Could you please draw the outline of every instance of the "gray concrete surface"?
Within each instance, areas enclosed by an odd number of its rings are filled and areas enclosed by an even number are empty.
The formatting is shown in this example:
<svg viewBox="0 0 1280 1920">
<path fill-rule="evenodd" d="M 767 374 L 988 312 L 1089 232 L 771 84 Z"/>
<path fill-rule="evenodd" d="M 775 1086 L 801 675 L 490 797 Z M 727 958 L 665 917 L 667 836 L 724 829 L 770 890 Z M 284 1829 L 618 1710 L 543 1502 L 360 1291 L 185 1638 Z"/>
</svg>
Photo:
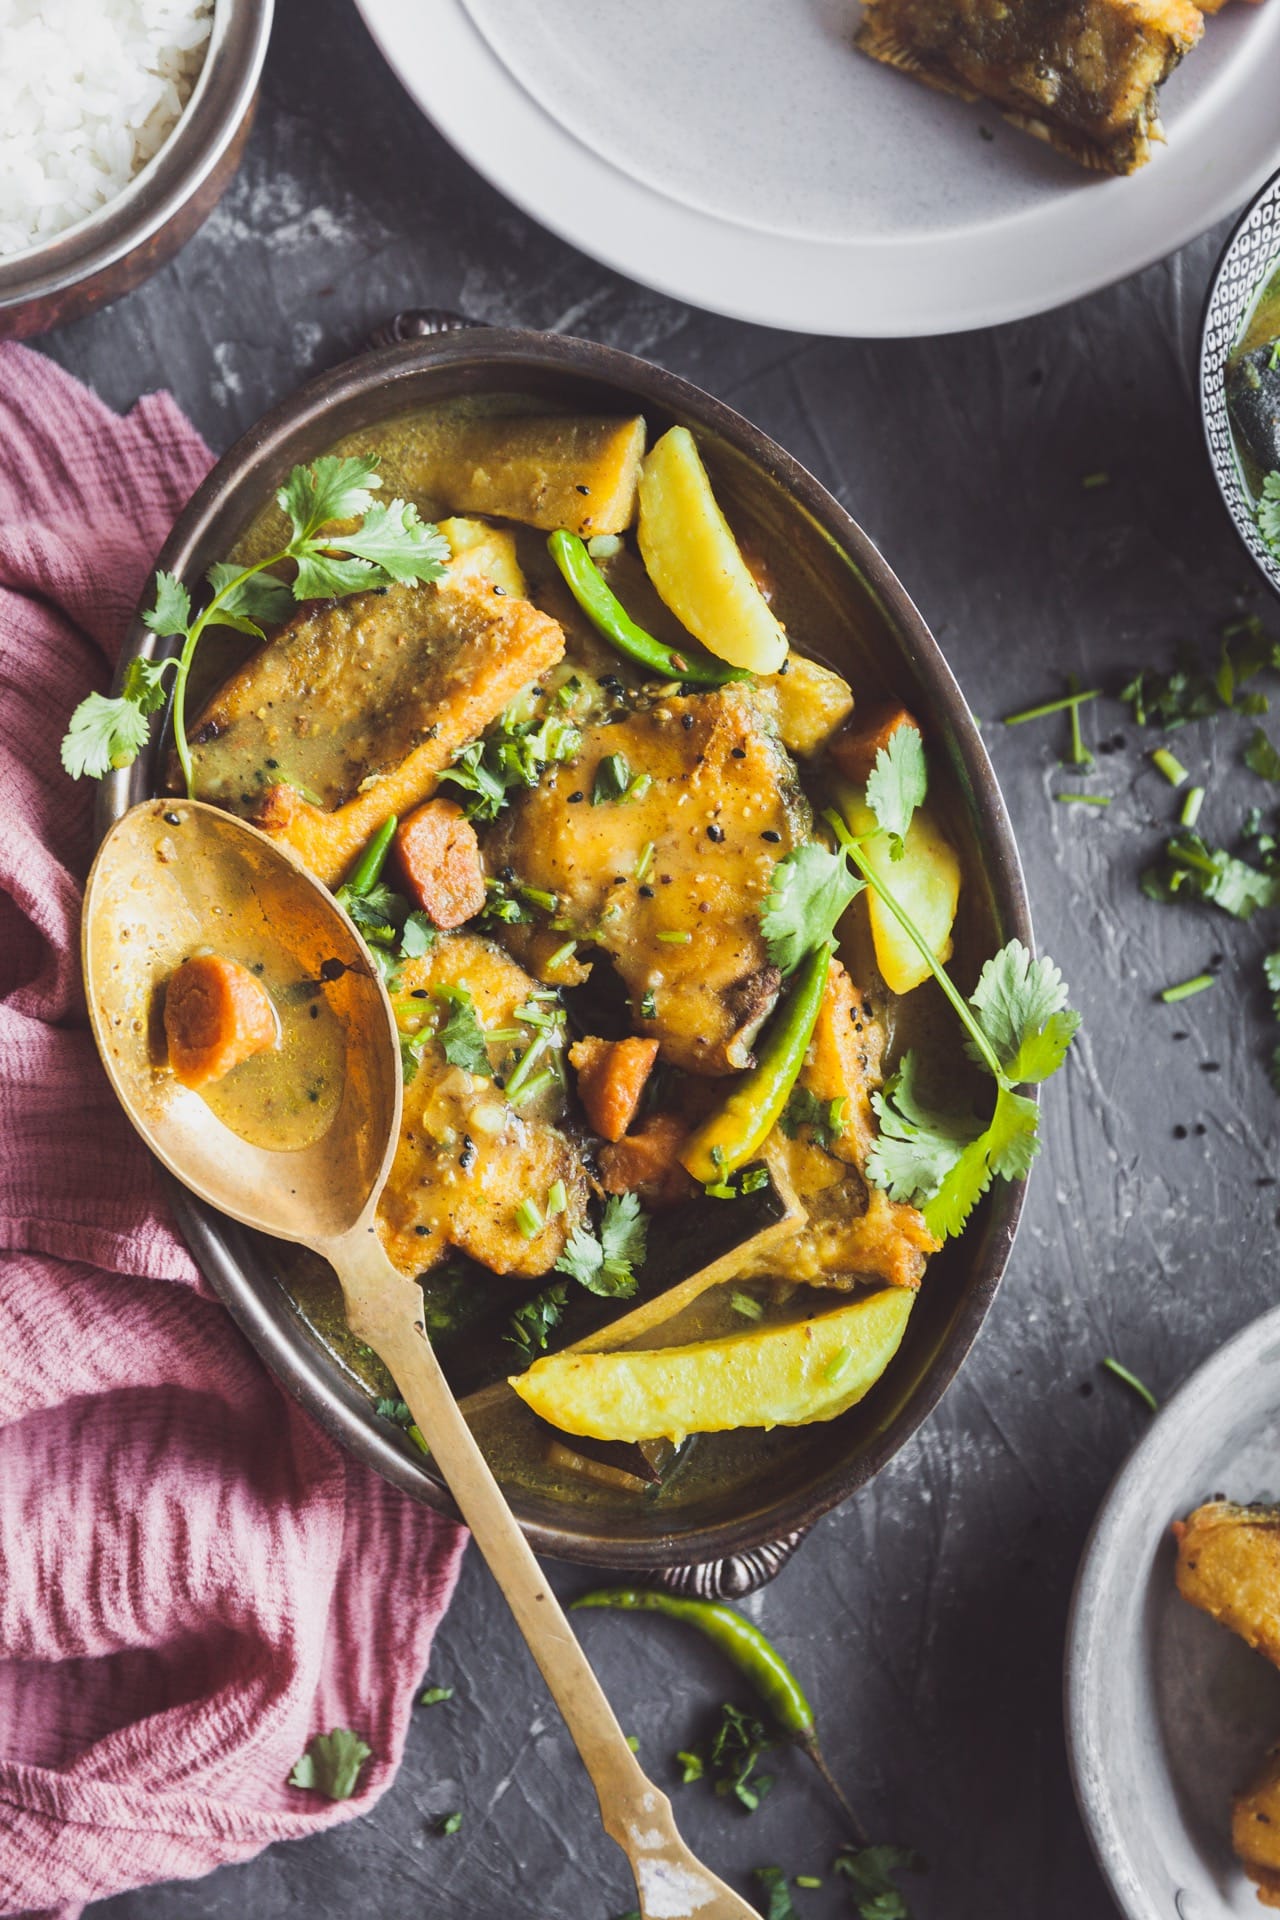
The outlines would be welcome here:
<svg viewBox="0 0 1280 1920">
<path fill-rule="evenodd" d="M 1023 849 L 1040 941 L 1061 962 L 1087 1023 L 1068 1070 L 1048 1091 L 1045 1145 L 1010 1273 L 977 1349 L 935 1417 L 870 1489 L 824 1523 L 753 1609 L 820 1701 L 830 1757 L 878 1837 L 911 1841 L 932 1865 L 914 1886 L 917 1920 L 1101 1920 L 1111 1910 L 1072 1805 L 1060 1727 L 1060 1656 L 1071 1581 L 1093 1509 L 1147 1416 L 1097 1365 L 1116 1352 L 1164 1394 L 1225 1337 L 1275 1299 L 1277 1101 L 1264 1069 L 1272 1038 L 1258 965 L 1268 934 L 1201 909 L 1166 910 L 1142 898 L 1136 880 L 1175 804 L 1123 709 L 1099 701 L 1086 724 L 1113 747 L 1087 782 L 1058 770 L 1066 732 L 1054 722 L 1007 731 L 992 719 L 1061 690 L 1070 671 L 1115 690 L 1127 666 L 1167 662 L 1180 642 L 1209 647 L 1222 620 L 1263 600 L 1219 503 L 1201 451 L 1191 367 L 1198 308 L 1221 233 L 1121 286 L 1055 315 L 966 337 L 879 344 L 804 338 L 721 321 L 634 286 L 577 254 L 512 209 L 418 118 L 345 0 L 283 0 L 248 161 L 221 208 L 173 265 L 121 304 L 40 344 L 117 406 L 166 384 L 217 449 L 308 374 L 342 356 L 384 314 L 411 303 L 460 307 L 484 319 L 575 332 L 647 355 L 702 384 L 759 422 L 815 471 L 882 545 L 929 619 L 987 729 Z M 376 1913 L 383 1920 L 606 1920 L 633 1904 L 622 1860 L 595 1828 L 590 1791 L 486 1573 L 472 1556 L 432 1661 L 432 1680 L 457 1687 L 450 1706 L 418 1713 L 400 1780 L 369 1819 L 197 1882 L 127 1894 L 93 1909 L 94 1920 L 283 1920 L 296 1914 Z M 834 1811 L 799 1758 L 782 1758 L 776 1790 L 753 1818 L 676 1779 L 668 1759 L 739 1686 L 717 1659 L 677 1631 L 600 1617 L 586 1636 L 610 1694 L 706 1858 L 735 1881 L 763 1862 L 823 1874 L 840 1834 Z M 1246 723 L 1228 720 L 1178 735 L 1178 752 L 1212 788 L 1202 824 L 1227 840 L 1264 786 L 1239 766 Z M 1156 990 L 1201 968 L 1225 954 L 1219 985 L 1179 1008 L 1158 1005 Z M 852 1911 L 831 1879 L 795 1901 L 814 1920 Z M 1054 804 L 1053 791 L 1086 785 L 1114 796 L 1108 810 Z M 457 1837 L 435 1837 L 433 1819 L 459 1806 L 466 1817 Z"/>
</svg>

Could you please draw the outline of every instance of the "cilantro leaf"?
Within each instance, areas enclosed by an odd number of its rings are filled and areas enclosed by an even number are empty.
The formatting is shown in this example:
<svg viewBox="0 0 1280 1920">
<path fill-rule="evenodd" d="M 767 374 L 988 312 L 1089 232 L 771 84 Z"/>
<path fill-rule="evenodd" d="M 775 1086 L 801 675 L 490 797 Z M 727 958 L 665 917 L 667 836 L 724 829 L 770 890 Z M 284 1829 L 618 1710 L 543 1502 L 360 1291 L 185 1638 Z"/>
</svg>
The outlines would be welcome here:
<svg viewBox="0 0 1280 1920">
<path fill-rule="evenodd" d="M 1280 753 L 1262 727 L 1256 727 L 1245 749 L 1244 762 L 1249 769 L 1271 783 L 1280 783 Z"/>
<path fill-rule="evenodd" d="M 436 1031 L 434 1036 L 443 1049 L 447 1062 L 474 1074 L 488 1076 L 492 1075 L 483 1028 L 476 1014 L 472 994 L 463 986 L 434 988 L 433 998 L 449 1007 L 448 1018 Z"/>
<path fill-rule="evenodd" d="M 1045 1080 L 1057 1070 L 1080 1023 L 1080 1015 L 1066 1006 L 1067 988 L 1056 965 L 1044 955 L 1036 960 L 1016 938 L 985 963 L 970 1002 L 1005 1074 L 1014 1085 Z"/>
<path fill-rule="evenodd" d="M 473 797 L 463 803 L 468 818 L 481 824 L 496 819 L 515 788 L 535 786 L 549 765 L 571 762 L 581 749 L 582 732 L 570 721 L 549 714 L 540 720 L 516 720 L 507 712 L 483 739 L 466 746 L 440 776 Z"/>
<path fill-rule="evenodd" d="M 763 1920 L 799 1920 L 791 1897 L 787 1877 L 782 1868 L 775 1865 L 753 1868 L 752 1876 L 767 1897 Z"/>
<path fill-rule="evenodd" d="M 74 710 L 61 746 L 61 758 L 64 769 L 72 778 L 88 777 L 101 778 L 114 769 L 130 765 L 145 744 L 149 733 L 147 719 L 136 704 L 122 697 L 109 697 L 93 691 Z"/>
<path fill-rule="evenodd" d="M 187 633 L 191 619 L 190 597 L 185 587 L 175 575 L 162 570 L 155 575 L 155 605 L 142 613 L 142 620 L 152 631 L 163 637 Z"/>
<path fill-rule="evenodd" d="M 555 1267 L 578 1281 L 587 1290 L 601 1297 L 630 1298 L 637 1286 L 635 1269 L 643 1265 L 646 1256 L 648 1223 L 634 1192 L 607 1199 L 598 1238 L 584 1226 L 575 1227 Z"/>
<path fill-rule="evenodd" d="M 347 558 L 306 547 L 294 552 L 298 569 L 292 586 L 293 597 L 299 601 L 342 597 L 383 583 L 372 563 L 363 559 Z"/>
<path fill-rule="evenodd" d="M 794 1139 L 805 1127 L 811 1132 L 816 1144 L 828 1150 L 842 1130 L 842 1116 L 846 1102 L 842 1099 L 822 1101 L 809 1089 L 797 1083 L 792 1090 L 777 1123 L 787 1138 Z"/>
<path fill-rule="evenodd" d="M 217 562 L 207 570 L 206 578 L 213 589 L 216 603 L 206 614 L 206 625 L 227 625 L 263 639 L 265 628 L 282 624 L 294 610 L 295 601 L 290 585 L 268 572 L 246 572 L 244 568 L 232 562 Z"/>
<path fill-rule="evenodd" d="M 426 1689 L 419 1697 L 419 1704 L 423 1706 L 431 1706 L 444 1703 L 451 1699 L 454 1695 L 455 1689 L 451 1687 L 434 1686 Z"/>
<path fill-rule="evenodd" d="M 1258 501 L 1256 513 L 1258 527 L 1263 539 L 1276 555 L 1280 559 L 1280 471 L 1272 470 L 1264 479 Z"/>
<path fill-rule="evenodd" d="M 371 490 L 382 487 L 377 471 L 378 457 L 325 455 L 306 465 L 295 466 L 275 498 L 290 520 L 294 543 L 306 541 L 327 523 L 364 515 L 373 504 Z"/>
<path fill-rule="evenodd" d="M 1220 849 L 1211 848 L 1196 832 L 1184 831 L 1168 839 L 1159 862 L 1142 875 L 1140 885 L 1147 897 L 1169 904 L 1180 894 L 1217 905 L 1235 917 L 1247 920 L 1258 907 L 1273 905 L 1280 896 L 1280 881 Z"/>
<path fill-rule="evenodd" d="M 791 974 L 812 951 L 831 939 L 839 919 L 865 883 L 850 871 L 846 858 L 811 841 L 792 850 L 774 867 L 769 894 L 761 910 L 761 926 L 769 959 L 786 976 Z"/>
<path fill-rule="evenodd" d="M 927 772 L 922 738 L 916 726 L 901 724 L 893 731 L 886 746 L 880 748 L 866 786 L 866 801 L 876 818 L 877 826 L 892 838 L 894 858 L 901 858 L 903 840 L 915 811 L 925 800 L 927 789 Z"/>
<path fill-rule="evenodd" d="M 356 532 L 342 535 L 336 542 L 344 551 L 376 565 L 385 578 L 404 582 L 429 581 L 439 578 L 451 554 L 448 540 L 435 526 L 424 524 L 414 504 L 397 498 L 389 503 L 373 502 Z"/>
<path fill-rule="evenodd" d="M 1038 1151 L 1038 1109 L 1034 1100 L 1000 1086 L 991 1123 L 962 1151 L 933 1196 L 923 1203 L 923 1216 L 930 1232 L 941 1241 L 959 1234 L 995 1175 L 1011 1180 L 1025 1177 Z"/>
<path fill-rule="evenodd" d="M 914 1052 L 909 1050 L 884 1088 L 870 1096 L 880 1123 L 879 1135 L 868 1156 L 866 1176 L 896 1201 L 919 1205 L 932 1199 L 969 1147 L 983 1132 L 983 1123 L 973 1114 L 945 1110 L 929 1104 L 918 1086 L 918 1061 Z"/>
<path fill-rule="evenodd" d="M 328 1733 L 314 1736 L 290 1773 L 288 1783 L 295 1787 L 317 1792 L 335 1801 L 349 1799 L 354 1794 L 363 1764 L 371 1757 L 372 1749 L 358 1736 L 345 1728 L 335 1728 Z"/>
<path fill-rule="evenodd" d="M 433 945 L 436 937 L 436 931 L 427 914 L 421 910 L 414 910 L 407 915 L 401 935 L 400 950 L 403 958 L 410 959 L 423 957 Z"/>
<path fill-rule="evenodd" d="M 900 1871 L 921 1872 L 926 1871 L 926 1862 L 915 1850 L 888 1845 L 876 1845 L 863 1847 L 844 1846 L 833 1862 L 833 1871 L 852 1881 L 859 1920 L 911 1920 L 910 1910 L 905 1897 L 892 1877 Z"/>
</svg>

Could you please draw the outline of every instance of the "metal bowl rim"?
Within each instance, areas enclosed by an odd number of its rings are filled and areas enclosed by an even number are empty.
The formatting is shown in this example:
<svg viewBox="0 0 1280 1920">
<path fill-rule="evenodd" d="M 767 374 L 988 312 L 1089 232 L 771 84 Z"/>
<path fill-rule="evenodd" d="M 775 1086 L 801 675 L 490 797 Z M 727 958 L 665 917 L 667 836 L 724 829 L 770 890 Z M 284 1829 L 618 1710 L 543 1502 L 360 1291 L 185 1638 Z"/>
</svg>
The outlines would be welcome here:
<svg viewBox="0 0 1280 1920">
<path fill-rule="evenodd" d="M 1008 813 L 968 704 L 918 609 L 870 537 L 819 481 L 762 430 L 691 382 L 645 360 L 594 342 L 528 330 L 483 328 L 376 348 L 317 376 L 269 410 L 220 458 L 181 513 L 155 564 L 183 576 L 231 490 L 243 488 L 294 437 L 315 426 L 336 405 L 440 366 L 463 363 L 566 373 L 600 381 L 709 428 L 766 471 L 856 565 L 898 639 L 901 651 L 927 698 L 926 715 L 953 735 L 974 794 L 986 874 L 1005 935 L 1035 946 L 1023 875 Z M 868 1483 L 907 1442 L 942 1398 L 969 1352 L 1003 1278 L 1024 1203 L 1025 1183 L 996 1182 L 970 1232 L 983 1238 L 948 1333 L 910 1400 L 856 1461 L 840 1461 L 760 1514 L 726 1518 L 654 1539 L 621 1540 L 537 1521 L 520 1522 L 536 1551 L 562 1559 L 638 1570 L 725 1557 L 803 1530 Z M 170 1190 L 182 1229 L 219 1295 L 273 1372 L 332 1436 L 398 1488 L 456 1518 L 446 1490 L 424 1476 L 416 1455 L 347 1401 L 295 1335 L 273 1320 L 227 1246 L 228 1223 L 175 1186 Z M 143 793 L 143 760 L 100 783 L 96 825 L 100 834 Z M 157 644 L 135 613 L 117 669 L 116 690 L 131 658 Z M 396 411 L 379 404 L 380 418 Z"/>
</svg>

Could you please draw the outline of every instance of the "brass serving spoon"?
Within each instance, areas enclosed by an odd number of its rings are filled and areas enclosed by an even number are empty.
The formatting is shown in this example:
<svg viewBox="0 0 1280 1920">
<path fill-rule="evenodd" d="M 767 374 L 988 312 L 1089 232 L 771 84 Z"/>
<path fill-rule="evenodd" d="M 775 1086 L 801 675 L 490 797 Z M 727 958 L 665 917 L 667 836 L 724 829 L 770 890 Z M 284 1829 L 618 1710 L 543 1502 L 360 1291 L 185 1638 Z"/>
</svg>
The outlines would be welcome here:
<svg viewBox="0 0 1280 1920">
<path fill-rule="evenodd" d="M 200 1198 L 251 1228 L 313 1248 L 338 1271 L 350 1326 L 389 1369 L 505 1597 L 561 1713 L 597 1792 L 603 1825 L 629 1859 L 644 1920 L 759 1920 L 754 1909 L 702 1865 L 679 1838 L 668 1798 L 647 1778 L 451 1393 L 425 1333 L 421 1290 L 389 1264 L 373 1220 L 398 1139 L 401 1107 L 398 1037 L 390 1002 L 361 937 L 324 887 L 257 829 L 204 803 L 155 800 L 135 806 L 107 833 L 89 876 L 83 920 L 83 965 L 90 1016 L 101 1057 L 127 1115 L 158 1159 Z M 284 1048 L 235 1070 L 242 1087 L 233 1130 L 201 1095 L 179 1085 L 167 1069 L 162 1024 L 163 985 L 180 962 L 202 946 L 261 969 L 283 1012 Z M 307 1079 L 326 1042 L 345 1053 L 345 1069 L 328 1088 Z M 296 1144 L 286 1151 L 243 1137 L 285 1127 Z M 255 1086 L 265 1110 L 252 1110 Z"/>
</svg>

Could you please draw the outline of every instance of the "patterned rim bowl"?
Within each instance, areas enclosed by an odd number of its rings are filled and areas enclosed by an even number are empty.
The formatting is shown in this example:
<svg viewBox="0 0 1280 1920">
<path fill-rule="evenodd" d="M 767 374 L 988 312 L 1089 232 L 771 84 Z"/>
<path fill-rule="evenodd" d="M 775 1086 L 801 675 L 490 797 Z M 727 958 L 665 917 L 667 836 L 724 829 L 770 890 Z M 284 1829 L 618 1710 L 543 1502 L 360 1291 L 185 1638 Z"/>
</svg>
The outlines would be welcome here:
<svg viewBox="0 0 1280 1920">
<path fill-rule="evenodd" d="M 1245 210 L 1230 235 L 1210 283 L 1202 321 L 1199 370 L 1202 419 L 1210 461 L 1222 498 L 1242 541 L 1271 588 L 1280 594 L 1280 558 L 1264 543 L 1257 525 L 1255 505 L 1242 473 L 1227 410 L 1225 378 L 1227 360 L 1262 284 L 1280 267 L 1280 175 L 1274 175 Z"/>
</svg>

